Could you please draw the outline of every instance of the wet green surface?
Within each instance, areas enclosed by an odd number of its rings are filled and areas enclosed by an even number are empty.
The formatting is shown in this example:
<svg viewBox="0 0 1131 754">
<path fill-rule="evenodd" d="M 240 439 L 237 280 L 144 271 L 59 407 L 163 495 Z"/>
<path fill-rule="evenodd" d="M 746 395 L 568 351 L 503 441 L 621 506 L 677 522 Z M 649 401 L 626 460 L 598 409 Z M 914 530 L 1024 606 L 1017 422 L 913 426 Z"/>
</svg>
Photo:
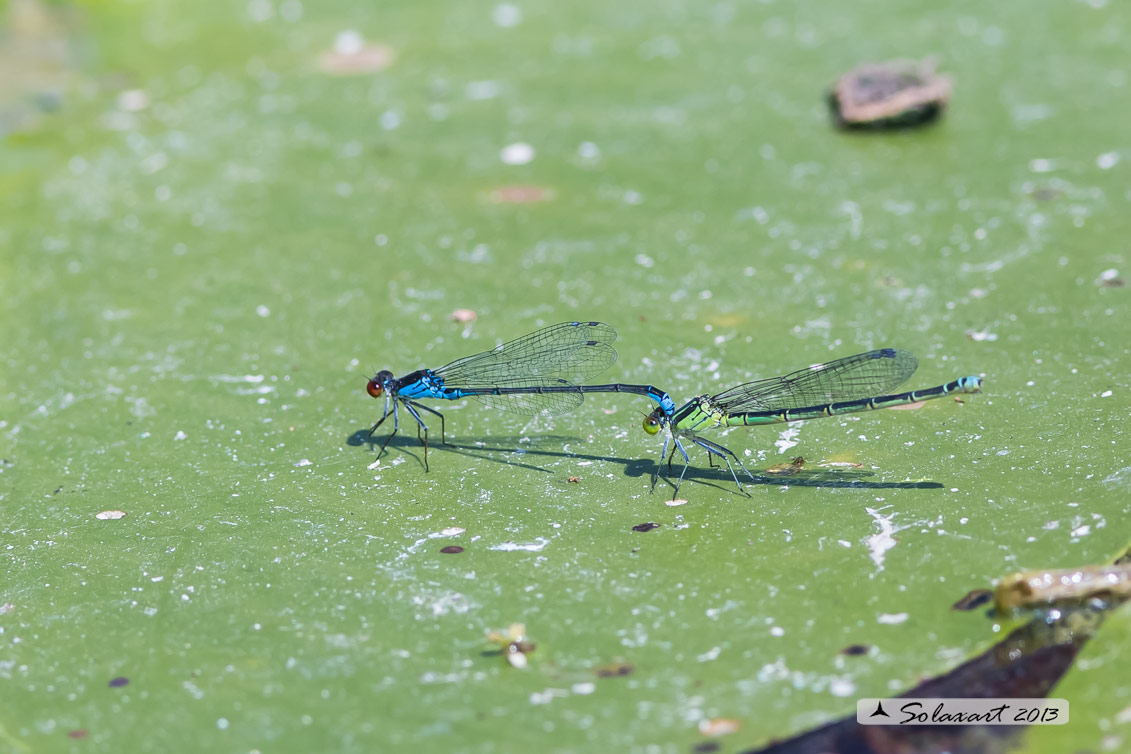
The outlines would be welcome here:
<svg viewBox="0 0 1131 754">
<path fill-rule="evenodd" d="M 1126 726 L 1130 723 L 1128 710 L 1131 706 L 1131 688 L 1116 679 L 1126 677 L 1129 669 L 1127 655 L 1123 648 L 1128 645 L 1131 614 L 1124 606 L 1107 617 L 1099 630 L 1079 654 L 1073 667 L 1050 696 L 1069 699 L 1071 707 L 1071 723 L 1066 726 L 1029 729 L 1024 750 L 1036 754 L 1082 750 L 1081 741 L 1087 741 L 1101 750 L 1120 751 L 1127 740 Z"/>
<path fill-rule="evenodd" d="M 88 2 L 62 21 L 7 0 L 4 51 L 36 29 L 56 53 L 48 82 L 6 88 L 0 158 L 0 563 L 0 748 L 12 751 L 173 751 L 192 740 L 199 751 L 690 751 L 704 718 L 734 718 L 742 729 L 720 740 L 724 752 L 757 745 L 848 713 L 858 697 L 896 693 L 983 650 L 999 636 L 983 613 L 951 612 L 950 603 L 1012 570 L 1100 563 L 1123 544 L 1131 470 L 1131 373 L 1128 239 L 1131 101 L 1124 43 L 1131 15 L 1120 3 L 868 3 L 521 2 L 515 15 L 496 3 Z M 529 420 L 471 405 L 445 408 L 450 448 L 432 447 L 427 475 L 414 434 L 395 440 L 379 467 L 361 435 L 381 412 L 362 387 L 374 370 L 432 367 L 556 321 L 597 318 L 618 327 L 620 361 L 601 378 L 654 383 L 680 399 L 878 346 L 907 347 L 922 359 L 913 387 L 982 374 L 987 393 L 923 407 L 716 436 L 757 469 L 790 460 L 860 462 L 862 469 L 764 481 L 745 498 L 698 454 L 676 508 L 647 491 L 659 444 L 639 429 L 646 400 L 599 395 L 565 418 Z M 936 53 L 956 83 L 952 108 L 938 126 L 908 134 L 840 134 L 830 128 L 821 92 L 859 61 Z M 383 71 L 331 76 L 322 56 L 346 29 L 396 53 Z M 484 654 L 486 630 L 522 621 L 538 646 L 525 672 Z M 1110 704 L 1071 730 L 1078 748 L 1125 747 L 1129 716 Z M 1071 679 L 1126 700 L 1131 689 L 1121 665 L 1112 662 Z M 492 191 L 521 184 L 551 191 L 547 202 L 495 202 Z M 500 150 L 522 141 L 536 150 L 529 165 L 505 165 Z M 629 662 L 631 675 L 598 679 L 596 667 Z M 449 318 L 457 307 L 479 313 L 470 328 Z M 58 109 L 33 95 L 60 86 Z M 862 658 L 838 653 L 856 642 L 873 648 Z"/>
</svg>

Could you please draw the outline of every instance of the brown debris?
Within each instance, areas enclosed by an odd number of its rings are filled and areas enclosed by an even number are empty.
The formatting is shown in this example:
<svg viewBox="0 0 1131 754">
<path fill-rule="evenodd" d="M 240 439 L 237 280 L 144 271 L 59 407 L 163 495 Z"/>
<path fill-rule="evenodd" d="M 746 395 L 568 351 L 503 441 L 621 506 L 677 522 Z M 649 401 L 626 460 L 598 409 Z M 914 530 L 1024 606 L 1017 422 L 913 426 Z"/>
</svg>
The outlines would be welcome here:
<svg viewBox="0 0 1131 754">
<path fill-rule="evenodd" d="M 495 203 L 506 204 L 529 204 L 552 200 L 555 196 L 554 191 L 550 189 L 533 185 L 511 185 L 495 188 L 489 195 L 490 200 Z"/>
<path fill-rule="evenodd" d="M 626 676 L 632 673 L 634 669 L 633 665 L 626 663 L 614 663 L 600 666 L 594 669 L 594 673 L 600 678 L 608 678 Z"/>
<path fill-rule="evenodd" d="M 477 320 L 477 314 L 474 310 L 465 308 L 460 308 L 453 311 L 450 316 L 451 319 L 459 323 L 465 324 L 473 322 Z"/>
<path fill-rule="evenodd" d="M 741 727 L 741 723 L 737 720 L 725 718 L 714 718 L 707 720 L 701 720 L 699 724 L 699 730 L 704 736 L 715 737 L 726 735 L 737 732 Z"/>
<path fill-rule="evenodd" d="M 929 59 L 923 61 L 897 60 L 880 63 L 862 64 L 840 78 L 829 93 L 829 102 L 837 123 L 842 128 L 898 129 L 922 125 L 936 119 L 949 101 L 952 87 L 950 78 L 935 73 L 935 61 Z"/>
<path fill-rule="evenodd" d="M 318 67 L 324 73 L 335 75 L 360 75 L 378 72 L 389 67 L 395 61 L 395 50 L 388 45 L 364 43 L 356 33 L 343 32 L 336 41 L 334 49 L 319 56 Z"/>
<path fill-rule="evenodd" d="M 806 462 L 803 457 L 797 456 L 787 463 L 774 464 L 766 469 L 766 473 L 782 476 L 788 476 L 795 475 L 801 472 Z"/>
<path fill-rule="evenodd" d="M 993 597 L 992 591 L 987 589 L 976 589 L 971 591 L 952 605 L 952 610 L 968 611 L 973 610 L 992 601 Z"/>
<path fill-rule="evenodd" d="M 527 655 L 535 650 L 536 644 L 528 640 L 525 629 L 525 625 L 520 623 L 512 623 L 505 631 L 489 631 L 487 637 L 488 641 L 500 647 L 501 653 L 512 667 L 519 669 L 527 668 L 528 662 Z"/>
</svg>

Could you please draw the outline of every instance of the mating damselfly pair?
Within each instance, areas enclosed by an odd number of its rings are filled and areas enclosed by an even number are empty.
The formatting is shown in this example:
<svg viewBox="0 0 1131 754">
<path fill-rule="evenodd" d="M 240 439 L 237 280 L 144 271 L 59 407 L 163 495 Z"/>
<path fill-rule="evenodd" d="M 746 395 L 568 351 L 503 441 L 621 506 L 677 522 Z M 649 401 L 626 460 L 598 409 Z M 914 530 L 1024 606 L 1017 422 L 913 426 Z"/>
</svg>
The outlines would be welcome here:
<svg viewBox="0 0 1131 754">
<path fill-rule="evenodd" d="M 691 463 L 684 440 L 725 461 L 739 490 L 745 492 L 734 468 L 735 462 L 752 480 L 756 479 L 732 450 L 699 436 L 700 431 L 718 427 L 753 426 L 870 411 L 929 400 L 957 393 L 980 393 L 982 378 L 970 375 L 928 389 L 890 393 L 909 379 L 919 366 L 916 356 L 905 350 L 883 348 L 804 368 L 783 376 L 747 382 L 714 395 L 701 395 L 678 407 L 668 393 L 649 385 L 614 383 L 598 385 L 583 384 L 616 362 L 615 329 L 602 322 L 563 322 L 434 369 L 421 369 L 399 378 L 384 369 L 367 382 L 367 392 L 374 398 L 385 398 L 384 415 L 371 427 L 370 436 L 392 415 L 393 428 L 378 452 L 379 459 L 399 429 L 399 413 L 401 406 L 415 420 L 424 448 L 424 464 L 427 471 L 428 427 L 419 412 L 429 412 L 441 420 L 441 441 L 445 443 L 443 414 L 419 402 L 423 399 L 455 400 L 473 397 L 489 406 L 526 415 L 567 413 L 579 407 L 588 393 L 625 393 L 649 397 L 656 405 L 642 425 L 647 434 L 664 433 L 663 449 L 652 478 L 653 491 L 659 477 L 660 464 L 678 449 L 686 464 L 673 486 L 673 500 Z"/>
</svg>

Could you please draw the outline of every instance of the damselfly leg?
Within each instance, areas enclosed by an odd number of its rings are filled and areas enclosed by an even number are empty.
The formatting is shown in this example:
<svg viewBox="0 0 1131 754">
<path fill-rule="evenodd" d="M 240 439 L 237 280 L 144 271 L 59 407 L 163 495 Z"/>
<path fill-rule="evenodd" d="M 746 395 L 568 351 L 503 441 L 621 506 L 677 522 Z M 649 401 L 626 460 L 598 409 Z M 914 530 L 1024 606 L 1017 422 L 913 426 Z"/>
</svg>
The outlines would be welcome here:
<svg viewBox="0 0 1131 754">
<path fill-rule="evenodd" d="M 406 411 L 409 411 L 418 424 L 418 440 L 421 439 L 421 431 L 423 431 L 423 438 L 422 438 L 424 462 L 426 473 L 430 471 L 428 463 L 428 428 L 417 411 L 415 407 L 426 408 L 420 404 L 409 400 L 405 400 Z"/>
<path fill-rule="evenodd" d="M 438 417 L 441 422 L 441 443 L 447 445 L 446 440 L 444 414 L 430 407 L 415 401 L 408 401 L 408 403 L 414 407 L 428 412 Z M 423 427 L 423 422 L 420 423 Z"/>
<path fill-rule="evenodd" d="M 674 453 L 678 449 L 682 456 L 685 462 L 684 467 L 673 491 L 673 501 L 690 463 L 690 458 L 678 436 L 669 433 L 665 435 L 664 442 L 659 459 L 654 469 L 652 483 L 650 492 L 654 492 L 659 476 L 659 471 L 664 462 L 666 456 L 670 477 L 671 462 L 674 457 Z M 670 455 L 668 451 L 668 443 L 670 439 L 673 442 Z"/>
<path fill-rule="evenodd" d="M 381 458 L 391 440 L 397 433 L 399 429 L 399 418 L 397 410 L 397 401 L 392 401 L 392 411 L 390 411 L 388 398 L 387 398 L 383 416 L 371 428 L 369 432 L 369 439 L 372 440 L 373 435 L 376 431 L 391 414 L 394 419 L 394 426 L 393 430 L 388 436 L 382 445 L 377 455 L 377 459 Z"/>
<path fill-rule="evenodd" d="M 750 493 L 744 489 L 738 479 L 732 464 L 731 459 L 739 464 L 751 479 L 753 481 L 757 481 L 751 473 L 737 456 L 732 451 L 725 447 L 696 436 L 691 439 L 695 444 L 707 450 L 709 459 L 716 455 L 723 459 L 726 463 L 739 490 L 749 497 Z"/>
</svg>

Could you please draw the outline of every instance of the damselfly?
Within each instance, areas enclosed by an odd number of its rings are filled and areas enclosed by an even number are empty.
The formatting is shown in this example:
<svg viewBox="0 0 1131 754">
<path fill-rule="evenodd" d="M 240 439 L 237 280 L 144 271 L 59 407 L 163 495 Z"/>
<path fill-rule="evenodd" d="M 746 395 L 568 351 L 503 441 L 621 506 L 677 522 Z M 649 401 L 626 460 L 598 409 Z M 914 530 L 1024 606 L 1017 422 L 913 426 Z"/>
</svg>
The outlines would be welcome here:
<svg viewBox="0 0 1131 754">
<path fill-rule="evenodd" d="M 699 436 L 697 432 L 712 428 L 771 424 L 874 410 L 942 397 L 954 393 L 975 393 L 981 391 L 982 379 L 976 376 L 963 377 L 940 386 L 896 394 L 887 394 L 908 380 L 918 367 L 918 359 L 908 351 L 885 348 L 802 369 L 784 376 L 748 382 L 712 396 L 698 396 L 671 413 L 661 404 L 644 420 L 644 430 L 651 435 L 666 430 L 660 462 L 668 455 L 669 440 L 673 442 L 672 455 L 678 448 L 686 464 L 675 485 L 674 498 L 691 461 L 681 439 L 686 439 L 725 461 L 738 487 L 742 490 L 732 462 L 736 463 L 754 480 L 753 475 L 730 449 Z M 658 465 L 651 484 L 654 489 L 659 473 Z"/>
<path fill-rule="evenodd" d="M 370 437 L 391 414 L 394 420 L 394 429 L 381 446 L 378 459 L 399 430 L 399 405 L 417 421 L 418 438 L 423 431 L 424 463 L 427 471 L 428 428 L 418 411 L 427 411 L 441 419 L 441 440 L 445 442 L 444 418 L 441 413 L 421 403 L 420 399 L 458 400 L 467 397 L 474 398 L 492 407 L 522 414 L 558 415 L 572 411 L 582 403 L 586 392 L 616 392 L 645 395 L 655 401 L 664 416 L 675 412 L 674 402 L 667 394 L 651 386 L 622 384 L 588 385 L 579 384 L 606 370 L 618 357 L 612 345 L 616 338 L 616 331 L 607 324 L 599 322 L 566 322 L 547 327 L 483 352 L 459 359 L 439 368 L 418 370 L 400 378 L 383 369 L 367 382 L 367 392 L 372 398 L 385 398 L 384 414 L 369 431 Z"/>
</svg>

